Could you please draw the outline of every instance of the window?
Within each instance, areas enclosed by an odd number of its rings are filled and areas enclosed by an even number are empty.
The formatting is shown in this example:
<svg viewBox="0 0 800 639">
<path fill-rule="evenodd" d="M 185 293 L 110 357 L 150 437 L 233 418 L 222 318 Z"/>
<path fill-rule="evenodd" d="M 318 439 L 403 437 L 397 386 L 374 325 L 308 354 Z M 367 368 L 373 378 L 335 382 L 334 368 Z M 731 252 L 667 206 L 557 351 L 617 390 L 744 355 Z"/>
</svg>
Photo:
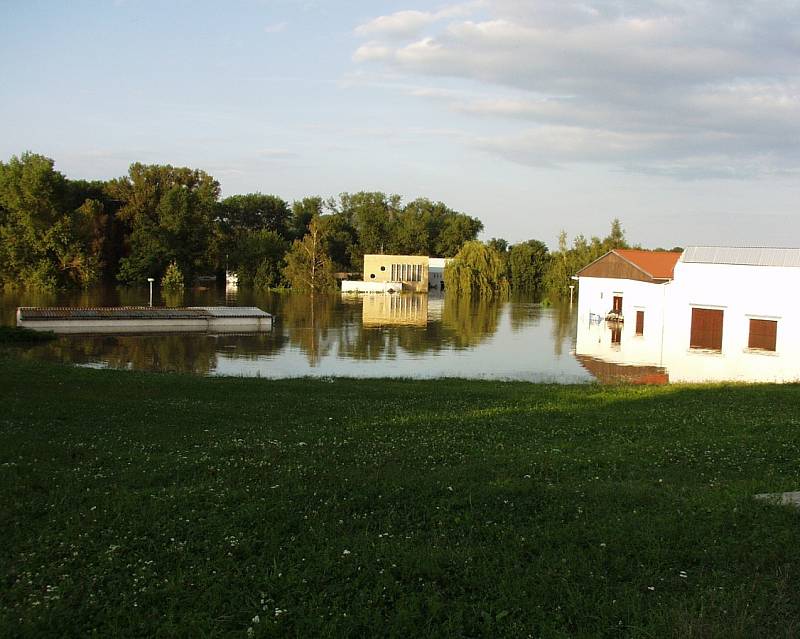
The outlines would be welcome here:
<svg viewBox="0 0 800 639">
<path fill-rule="evenodd" d="M 386 269 L 386 267 L 385 266 L 381 266 L 380 269 L 381 271 L 385 271 Z"/>
<path fill-rule="evenodd" d="M 635 335 L 639 336 L 643 336 L 644 326 L 644 311 L 638 310 L 636 312 L 636 316 Z"/>
<path fill-rule="evenodd" d="M 722 346 L 723 322 L 723 310 L 717 309 L 692 308 L 690 344 L 690 348 L 697 349 L 706 349 L 720 351 Z"/>
<path fill-rule="evenodd" d="M 622 314 L 622 296 L 614 295 L 613 300 L 612 311 L 617 314 Z"/>
<path fill-rule="evenodd" d="M 374 273 L 372 274 L 370 274 L 370 278 L 372 279 L 376 279 L 374 278 L 376 277 Z"/>
<path fill-rule="evenodd" d="M 777 321 L 771 320 L 750 319 L 748 348 L 769 351 L 776 351 Z"/>
</svg>

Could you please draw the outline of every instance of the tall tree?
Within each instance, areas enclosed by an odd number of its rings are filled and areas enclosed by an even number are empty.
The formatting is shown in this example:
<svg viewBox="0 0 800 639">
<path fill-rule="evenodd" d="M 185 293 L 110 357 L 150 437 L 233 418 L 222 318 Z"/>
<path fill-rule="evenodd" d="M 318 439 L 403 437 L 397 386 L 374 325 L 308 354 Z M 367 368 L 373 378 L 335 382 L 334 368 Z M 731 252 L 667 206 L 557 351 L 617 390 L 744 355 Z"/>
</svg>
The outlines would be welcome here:
<svg viewBox="0 0 800 639">
<path fill-rule="evenodd" d="M 399 195 L 387 195 L 381 192 L 359 192 L 354 194 L 344 193 L 340 194 L 337 209 L 346 219 L 351 220 L 358 233 L 359 243 L 357 249 L 353 251 L 354 258 L 358 263 L 364 254 L 384 253 L 389 250 L 388 244 L 394 234 L 397 216 L 401 206 L 401 199 Z"/>
<path fill-rule="evenodd" d="M 81 202 L 70 188 L 68 180 L 59 172 L 55 171 L 53 160 L 37 154 L 26 153 L 19 157 L 14 156 L 8 163 L 0 163 L 0 285 L 47 289 L 75 285 L 86 286 L 98 279 L 102 267 L 100 246 L 91 244 L 104 235 L 104 216 L 102 203 L 89 199 Z"/>
<path fill-rule="evenodd" d="M 617 218 L 612 221 L 609 235 L 602 239 L 592 236 L 588 241 L 584 235 L 580 234 L 574 239 L 572 247 L 568 249 L 566 232 L 562 231 L 559 237 L 559 249 L 552 256 L 546 277 L 545 289 L 550 297 L 557 298 L 563 298 L 568 294 L 571 277 L 576 274 L 579 270 L 607 252 L 615 248 L 627 248 L 627 244 L 621 224 Z"/>
<path fill-rule="evenodd" d="M 511 285 L 514 290 L 524 292 L 533 295 L 534 299 L 540 298 L 544 288 L 544 280 L 549 264 L 550 258 L 547 246 L 539 240 L 530 240 L 525 242 L 512 246 L 509 255 L 509 268 L 511 276 Z"/>
<path fill-rule="evenodd" d="M 483 230 L 483 224 L 480 220 L 461 214 L 444 217 L 442 228 L 435 246 L 435 255 L 439 257 L 452 257 L 456 255 L 467 242 L 474 241 L 480 231 Z"/>
<path fill-rule="evenodd" d="M 263 229 L 240 232 L 237 237 L 237 242 L 234 248 L 234 252 L 230 257 L 231 264 L 235 265 L 235 269 L 239 283 L 262 289 L 279 287 L 283 282 L 282 271 L 285 266 L 284 258 L 289 244 L 274 230 Z"/>
<path fill-rule="evenodd" d="M 338 271 L 353 272 L 359 271 L 363 268 L 358 257 L 358 237 L 356 229 L 350 222 L 345 214 L 338 212 L 317 217 L 316 220 L 325 242 L 325 252 L 331 259 L 334 269 Z"/>
<path fill-rule="evenodd" d="M 291 214 L 288 203 L 278 196 L 258 193 L 252 193 L 243 195 L 236 195 L 225 198 L 217 205 L 217 218 L 219 223 L 233 232 L 241 230 L 257 231 L 266 230 L 274 231 L 283 237 L 288 239 L 291 218 Z"/>
<path fill-rule="evenodd" d="M 395 231 L 389 243 L 389 249 L 392 253 L 404 255 L 430 255 L 431 237 L 431 215 L 425 201 L 416 200 L 406 205 L 396 218 Z"/>
<path fill-rule="evenodd" d="M 141 281 L 149 277 L 161 277 L 170 262 L 174 261 L 189 282 L 198 272 L 212 267 L 214 260 L 210 253 L 213 221 L 220 190 L 219 183 L 203 171 L 166 165 L 146 165 L 135 163 L 130 167 L 128 176 L 109 182 L 108 192 L 122 203 L 118 216 L 126 225 L 129 232 L 127 255 L 120 262 L 119 279 L 126 282 Z"/>
<path fill-rule="evenodd" d="M 295 240 L 286 257 L 287 264 L 284 270 L 284 275 L 294 290 L 312 293 L 326 292 L 334 290 L 336 285 L 333 273 L 332 263 L 325 251 L 325 238 L 318 220 L 314 219 L 309 225 L 309 231 L 302 240 Z"/>
<path fill-rule="evenodd" d="M 300 200 L 295 200 L 291 206 L 291 216 L 289 220 L 289 240 L 302 239 L 308 231 L 308 226 L 314 217 L 322 216 L 323 210 L 323 202 L 322 198 L 314 196 L 315 197 L 307 197 Z"/>
<path fill-rule="evenodd" d="M 603 247 L 606 251 L 618 248 L 628 248 L 628 243 L 626 242 L 624 230 L 619 219 L 618 218 L 614 218 L 611 223 L 611 227 L 609 235 L 603 240 Z"/>
</svg>

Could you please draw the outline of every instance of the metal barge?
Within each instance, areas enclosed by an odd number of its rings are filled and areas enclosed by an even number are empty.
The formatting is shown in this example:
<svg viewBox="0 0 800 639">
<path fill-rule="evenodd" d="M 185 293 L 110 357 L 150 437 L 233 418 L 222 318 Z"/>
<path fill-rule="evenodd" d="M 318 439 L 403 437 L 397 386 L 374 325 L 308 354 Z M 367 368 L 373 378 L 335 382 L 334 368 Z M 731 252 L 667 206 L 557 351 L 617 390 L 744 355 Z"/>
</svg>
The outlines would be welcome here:
<svg viewBox="0 0 800 639">
<path fill-rule="evenodd" d="M 54 307 L 18 307 L 16 317 L 17 326 L 38 330 L 60 333 L 137 333 L 160 332 L 259 332 L 272 330 L 273 316 L 257 307 L 218 307 L 163 308 L 159 307 L 108 307 L 86 308 Z"/>
</svg>

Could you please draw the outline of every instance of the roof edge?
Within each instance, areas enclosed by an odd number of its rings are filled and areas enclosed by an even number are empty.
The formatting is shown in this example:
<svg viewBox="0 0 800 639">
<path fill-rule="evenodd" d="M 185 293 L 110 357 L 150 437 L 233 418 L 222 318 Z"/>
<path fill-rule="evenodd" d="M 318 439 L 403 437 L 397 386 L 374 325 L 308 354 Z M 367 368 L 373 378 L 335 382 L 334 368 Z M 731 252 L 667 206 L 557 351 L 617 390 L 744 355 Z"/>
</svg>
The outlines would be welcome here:
<svg viewBox="0 0 800 639">
<path fill-rule="evenodd" d="M 575 276 L 580 277 L 580 274 L 591 266 L 603 259 L 612 253 L 644 274 L 653 280 L 659 280 L 668 281 L 673 278 L 657 278 L 652 274 L 641 267 L 624 256 L 618 253 L 616 249 L 612 249 L 605 253 L 588 264 L 575 273 Z"/>
</svg>

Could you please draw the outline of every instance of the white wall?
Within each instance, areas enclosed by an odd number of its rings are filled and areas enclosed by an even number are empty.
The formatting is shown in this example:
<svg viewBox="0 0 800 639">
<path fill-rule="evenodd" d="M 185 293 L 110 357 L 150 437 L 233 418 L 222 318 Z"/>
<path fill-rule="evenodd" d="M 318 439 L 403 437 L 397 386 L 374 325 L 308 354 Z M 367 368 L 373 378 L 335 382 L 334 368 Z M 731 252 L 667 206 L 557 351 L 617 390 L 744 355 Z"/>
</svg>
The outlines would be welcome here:
<svg viewBox="0 0 800 639">
<path fill-rule="evenodd" d="M 576 344 L 576 353 L 600 358 L 606 361 L 634 365 L 647 365 L 662 366 L 662 338 L 664 305 L 669 283 L 657 284 L 624 279 L 580 277 L 578 302 L 578 328 Z M 620 345 L 612 344 L 610 326 L 603 320 L 611 310 L 615 294 L 623 297 L 622 314 L 624 318 Z M 644 311 L 644 330 L 641 336 L 635 335 L 637 311 Z M 603 319 L 599 325 L 590 323 L 590 313 Z"/>
<path fill-rule="evenodd" d="M 665 317 L 666 325 L 664 349 L 666 367 L 670 370 L 670 381 L 707 381 L 730 380 L 753 381 L 788 381 L 800 378 L 800 305 L 796 297 L 800 282 L 800 268 L 686 263 L 678 261 L 675 268 L 675 276 Z M 722 348 L 720 353 L 689 349 L 692 307 L 723 309 L 723 325 Z M 777 320 L 776 352 L 752 351 L 748 349 L 750 318 Z"/>
<path fill-rule="evenodd" d="M 672 382 L 735 381 L 763 382 L 800 380 L 800 301 L 796 296 L 800 286 L 800 268 L 683 263 L 679 261 L 675 268 L 673 281 L 665 284 L 651 284 L 630 280 L 603 278 L 580 278 L 576 353 L 620 364 L 664 366 Z M 721 353 L 690 348 L 692 307 L 723 309 L 723 336 Z M 753 351 L 748 348 L 750 318 L 777 320 L 776 352 Z M 597 326 L 589 323 L 589 313 L 604 317 L 611 309 L 614 294 L 622 294 L 624 322 L 620 345 L 611 344 L 611 329 L 604 320 Z M 644 336 L 635 336 L 635 310 L 645 310 Z"/>
<path fill-rule="evenodd" d="M 359 281 L 343 280 L 341 289 L 342 293 L 376 293 L 399 292 L 403 290 L 403 282 L 387 282 L 365 281 Z"/>
</svg>

